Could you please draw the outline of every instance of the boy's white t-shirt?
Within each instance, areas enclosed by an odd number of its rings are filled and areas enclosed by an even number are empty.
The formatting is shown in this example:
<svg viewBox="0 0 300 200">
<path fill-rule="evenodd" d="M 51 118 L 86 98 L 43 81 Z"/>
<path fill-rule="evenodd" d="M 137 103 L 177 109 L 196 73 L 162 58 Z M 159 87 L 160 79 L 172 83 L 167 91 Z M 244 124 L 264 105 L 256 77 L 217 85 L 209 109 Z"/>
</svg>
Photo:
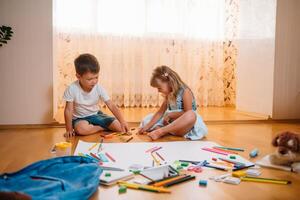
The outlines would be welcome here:
<svg viewBox="0 0 300 200">
<path fill-rule="evenodd" d="M 96 114 L 100 110 L 98 104 L 100 99 L 105 102 L 109 100 L 110 99 L 105 89 L 98 84 L 95 85 L 90 92 L 85 92 L 81 87 L 78 80 L 69 85 L 68 87 L 65 91 L 63 97 L 64 100 L 68 102 L 73 102 L 74 105 L 73 118 L 81 118 L 89 116 Z"/>
</svg>

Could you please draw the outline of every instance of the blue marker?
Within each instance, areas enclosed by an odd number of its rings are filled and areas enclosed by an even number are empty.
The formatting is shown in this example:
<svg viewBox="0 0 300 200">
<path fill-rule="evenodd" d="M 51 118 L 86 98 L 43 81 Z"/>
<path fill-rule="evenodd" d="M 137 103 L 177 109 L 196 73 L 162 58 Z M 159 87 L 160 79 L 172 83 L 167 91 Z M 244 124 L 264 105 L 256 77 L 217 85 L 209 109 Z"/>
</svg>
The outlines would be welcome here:
<svg viewBox="0 0 300 200">
<path fill-rule="evenodd" d="M 256 149 L 253 149 L 249 154 L 250 157 L 253 158 L 257 156 L 259 151 L 258 151 L 257 147 Z"/>
</svg>

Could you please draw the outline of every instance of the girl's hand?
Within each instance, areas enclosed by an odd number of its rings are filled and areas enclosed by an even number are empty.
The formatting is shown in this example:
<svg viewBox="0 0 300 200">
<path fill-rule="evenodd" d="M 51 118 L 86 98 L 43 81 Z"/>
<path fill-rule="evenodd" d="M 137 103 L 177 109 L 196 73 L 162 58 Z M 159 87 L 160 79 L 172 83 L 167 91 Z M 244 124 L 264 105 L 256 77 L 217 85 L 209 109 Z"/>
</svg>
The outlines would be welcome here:
<svg viewBox="0 0 300 200">
<path fill-rule="evenodd" d="M 147 132 L 148 128 L 145 126 L 146 127 L 139 128 L 138 132 L 136 133 L 139 134 L 145 134 L 143 133 Z"/>
<path fill-rule="evenodd" d="M 165 115 L 163 119 L 163 123 L 164 125 L 168 125 L 171 121 L 172 118 L 171 117 L 170 113 L 169 113 Z"/>
<path fill-rule="evenodd" d="M 74 130 L 70 130 L 72 131 L 67 131 L 64 133 L 64 137 L 69 138 L 75 136 L 75 134 Z"/>
<path fill-rule="evenodd" d="M 122 131 L 127 133 L 129 130 L 129 128 L 127 122 L 123 122 L 122 121 L 121 126 Z"/>
</svg>

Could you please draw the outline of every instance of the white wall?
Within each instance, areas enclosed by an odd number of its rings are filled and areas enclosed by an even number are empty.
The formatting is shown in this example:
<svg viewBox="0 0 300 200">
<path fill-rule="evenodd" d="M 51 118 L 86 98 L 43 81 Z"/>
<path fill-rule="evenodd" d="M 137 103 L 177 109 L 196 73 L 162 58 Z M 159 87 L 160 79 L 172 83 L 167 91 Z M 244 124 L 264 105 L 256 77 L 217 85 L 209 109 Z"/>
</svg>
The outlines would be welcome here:
<svg viewBox="0 0 300 200">
<path fill-rule="evenodd" d="M 43 124 L 52 122 L 52 39 L 52 0 L 0 0 L 0 25 L 7 25 L 12 27 L 14 32 L 12 40 L 0 48 L 0 124 Z"/>
<path fill-rule="evenodd" d="M 272 116 L 273 102 L 273 87 L 275 40 L 275 29 L 276 7 L 276 0 L 240 0 L 240 32 L 238 42 L 237 76 L 237 91 L 236 106 L 237 110 Z"/>
<path fill-rule="evenodd" d="M 273 119 L 300 119 L 300 11 L 300 0 L 278 0 L 277 5 L 276 34 L 275 66 L 274 81 L 274 91 L 273 114 Z"/>
</svg>

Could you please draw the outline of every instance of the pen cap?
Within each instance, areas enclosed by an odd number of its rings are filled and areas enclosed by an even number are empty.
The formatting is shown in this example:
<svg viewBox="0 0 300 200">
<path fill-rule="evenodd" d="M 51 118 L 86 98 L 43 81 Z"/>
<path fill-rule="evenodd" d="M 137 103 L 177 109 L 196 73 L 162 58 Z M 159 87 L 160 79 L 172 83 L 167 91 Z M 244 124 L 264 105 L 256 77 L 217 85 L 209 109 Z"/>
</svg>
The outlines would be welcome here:
<svg viewBox="0 0 300 200">
<path fill-rule="evenodd" d="M 249 154 L 250 158 L 251 156 L 252 158 L 257 156 L 259 151 L 258 151 L 257 147 L 256 149 L 253 149 Z"/>
</svg>

